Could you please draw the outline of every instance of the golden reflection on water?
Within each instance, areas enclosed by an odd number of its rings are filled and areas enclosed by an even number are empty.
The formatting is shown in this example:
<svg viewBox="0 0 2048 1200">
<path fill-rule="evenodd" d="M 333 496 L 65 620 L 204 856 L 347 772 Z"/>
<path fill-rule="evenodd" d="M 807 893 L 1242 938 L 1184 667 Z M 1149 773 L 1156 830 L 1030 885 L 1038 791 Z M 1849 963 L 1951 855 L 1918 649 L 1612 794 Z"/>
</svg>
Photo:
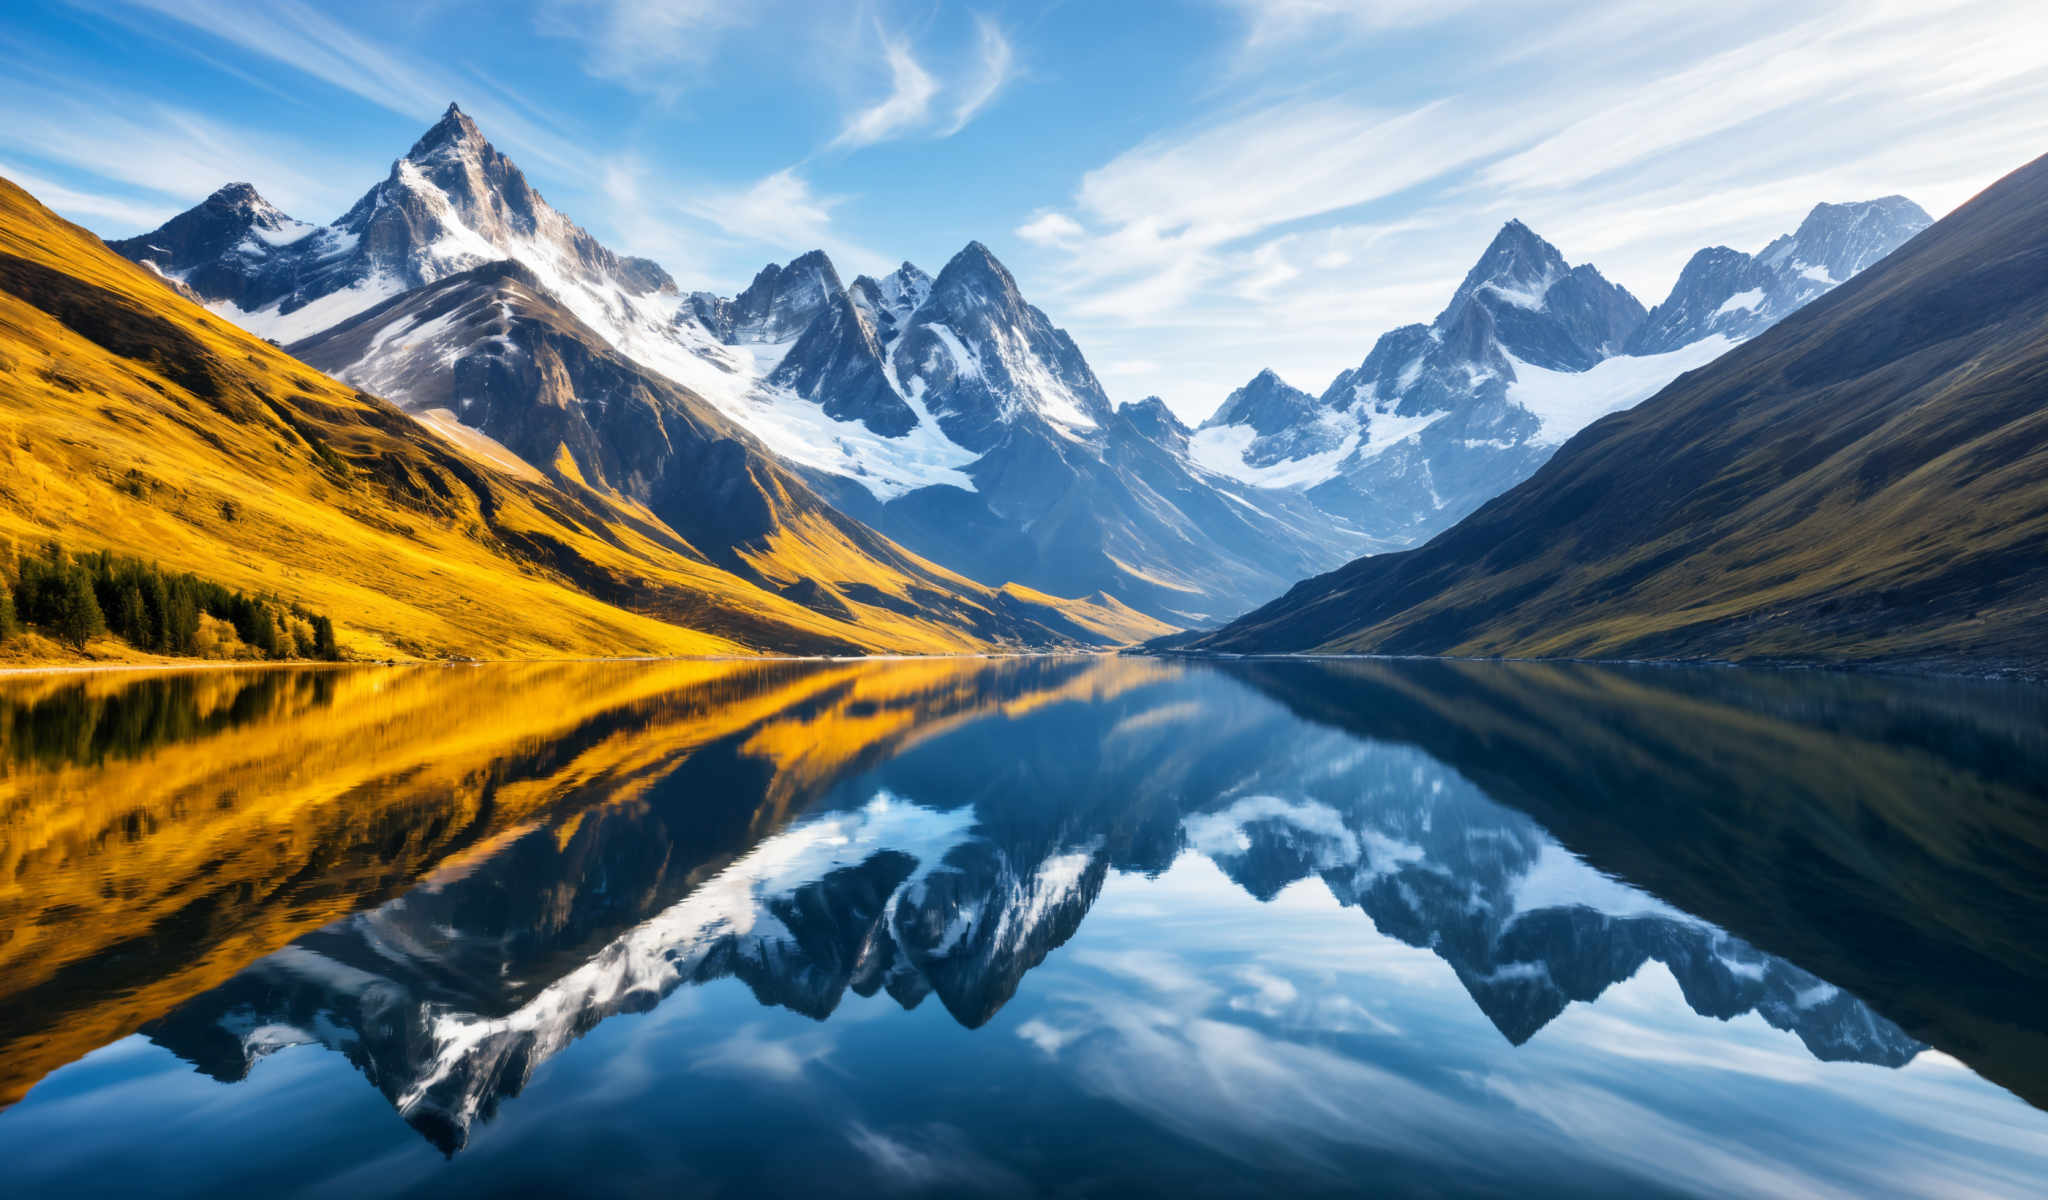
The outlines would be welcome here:
<svg viewBox="0 0 2048 1200">
<path fill-rule="evenodd" d="M 593 805 L 629 804 L 704 745 L 729 739 L 764 765 L 769 783 L 755 810 L 754 832 L 772 832 L 848 771 L 975 716 L 1071 698 L 1105 697 L 1158 677 L 1168 669 L 1148 660 L 1100 658 L 948 659 L 815 663 L 712 661 L 235 671 L 38 678 L 0 687 L 0 1106 L 15 1101 L 46 1072 L 120 1036 L 311 930 L 398 893 L 431 872 L 456 870 L 538 826 L 565 840 Z"/>
</svg>

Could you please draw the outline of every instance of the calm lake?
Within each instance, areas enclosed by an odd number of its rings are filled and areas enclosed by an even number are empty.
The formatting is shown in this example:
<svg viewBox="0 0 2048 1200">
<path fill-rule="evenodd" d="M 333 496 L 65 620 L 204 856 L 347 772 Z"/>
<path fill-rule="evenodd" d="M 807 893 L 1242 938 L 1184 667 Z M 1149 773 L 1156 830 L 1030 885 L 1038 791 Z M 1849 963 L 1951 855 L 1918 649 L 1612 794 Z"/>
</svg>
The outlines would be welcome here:
<svg viewBox="0 0 2048 1200">
<path fill-rule="evenodd" d="M 1085 657 L 797 663 L 671 662 L 74 676 L 0 682 L 0 1158 L 8 1196 L 934 1195 L 2042 1195 L 2048 1177 L 2048 690 L 2012 685 L 1757 671 L 1426 662 L 1182 662 Z"/>
</svg>

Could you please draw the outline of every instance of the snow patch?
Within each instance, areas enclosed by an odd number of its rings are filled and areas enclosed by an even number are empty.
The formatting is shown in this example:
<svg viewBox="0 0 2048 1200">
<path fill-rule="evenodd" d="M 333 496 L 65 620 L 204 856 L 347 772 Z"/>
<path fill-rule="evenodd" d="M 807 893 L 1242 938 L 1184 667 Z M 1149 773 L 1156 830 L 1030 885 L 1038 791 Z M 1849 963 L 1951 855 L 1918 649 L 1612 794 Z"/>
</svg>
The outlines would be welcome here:
<svg viewBox="0 0 2048 1200">
<path fill-rule="evenodd" d="M 1753 288 L 1730 296 L 1716 311 L 1714 315 L 1718 317 L 1740 312 L 1755 312 L 1765 300 L 1764 291 L 1760 288 Z"/>
<path fill-rule="evenodd" d="M 1583 907 L 1617 918 L 1655 915 L 1695 924 L 1696 919 L 1625 883 L 1601 873 L 1555 842 L 1543 842 L 1535 859 L 1511 890 L 1511 907 L 1517 915 L 1549 909 Z"/>
<path fill-rule="evenodd" d="M 1680 374 L 1711 362 L 1737 342 L 1718 333 L 1664 354 L 1641 356 L 1616 355 L 1583 372 L 1556 371 L 1536 366 L 1509 355 L 1515 377 L 1508 387 L 1507 399 L 1535 415 L 1542 423 L 1531 444 L 1558 445 L 1600 417 L 1632 407 L 1658 392 Z"/>
</svg>

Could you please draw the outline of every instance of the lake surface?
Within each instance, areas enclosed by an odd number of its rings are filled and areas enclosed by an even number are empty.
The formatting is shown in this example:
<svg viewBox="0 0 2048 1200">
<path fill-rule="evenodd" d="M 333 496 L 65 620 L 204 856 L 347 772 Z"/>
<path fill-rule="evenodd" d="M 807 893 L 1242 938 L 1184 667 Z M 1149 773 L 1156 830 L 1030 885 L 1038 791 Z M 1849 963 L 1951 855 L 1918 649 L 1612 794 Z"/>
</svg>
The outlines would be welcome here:
<svg viewBox="0 0 2048 1200">
<path fill-rule="evenodd" d="M 0 683 L 0 1152 L 8 1196 L 719 1195 L 2042 1195 L 2048 1160 L 2048 692 L 2021 686 L 1773 672 L 1425 662 L 1179 662 L 1104 657 L 808 663 L 547 664 L 68 677 Z"/>
</svg>

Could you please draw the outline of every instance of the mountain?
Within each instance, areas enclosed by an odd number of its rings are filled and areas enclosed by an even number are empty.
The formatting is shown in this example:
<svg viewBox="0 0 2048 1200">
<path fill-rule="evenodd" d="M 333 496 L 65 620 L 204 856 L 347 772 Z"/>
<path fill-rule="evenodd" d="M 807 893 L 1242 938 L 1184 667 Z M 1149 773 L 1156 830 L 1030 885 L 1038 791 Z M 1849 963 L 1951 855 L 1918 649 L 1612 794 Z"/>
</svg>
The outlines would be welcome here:
<svg viewBox="0 0 2048 1200">
<path fill-rule="evenodd" d="M 704 398 L 620 351 L 621 343 L 666 339 L 684 298 L 652 263 L 615 255 L 546 204 L 457 108 L 453 108 L 335 225 L 318 229 L 290 221 L 244 185 L 225 190 L 152 234 L 114 245 L 256 331 L 312 331 L 290 343 L 291 353 L 345 382 L 389 397 L 459 446 L 516 467 L 523 462 L 561 487 L 650 514 L 697 558 L 831 621 L 873 625 L 901 649 L 925 639 L 911 625 L 948 629 L 929 649 L 1064 643 L 1011 596 L 932 565 L 834 509 Z M 836 296 L 840 318 L 857 323 L 822 257 L 757 283 L 728 314 L 733 330 L 766 337 L 793 320 L 815 325 Z M 1075 601 L 1062 627 L 1090 627 L 1083 644 L 1109 645 L 1163 625 L 1118 608 Z M 248 230 L 286 229 L 267 239 Z"/>
<path fill-rule="evenodd" d="M 1206 468 L 1242 481 L 1300 490 L 1320 507 L 1360 527 L 1383 550 L 1418 544 L 1530 475 L 1569 437 L 1591 421 L 1643 399 L 1686 370 L 1702 365 L 1878 260 L 1928 224 L 1927 215 L 1901 196 L 1857 204 L 1819 204 L 1794 234 L 1779 238 L 1755 257 L 1717 246 L 1693 256 L 1666 302 L 1649 311 L 1590 265 L 1571 266 L 1555 248 L 1517 220 L 1504 225 L 1432 324 L 1403 326 L 1382 336 L 1360 366 L 1342 373 L 1313 401 L 1266 371 L 1228 399 L 1196 434 L 1191 453 Z"/>
<path fill-rule="evenodd" d="M 0 370 L 8 379 L 13 433 L 0 453 L 10 485 L 0 496 L 0 533 L 19 545 L 59 536 L 75 550 L 109 548 L 331 613 L 350 651 L 381 656 L 910 651 L 1115 644 L 1155 623 L 1116 607 L 1020 596 L 972 584 L 911 556 L 825 506 L 735 431 L 713 420 L 665 429 L 671 446 L 687 447 L 718 505 L 681 532 L 626 495 L 588 487 L 563 470 L 552 481 L 480 436 L 439 437 L 382 400 L 332 380 L 193 305 L 8 184 L 0 189 Z"/>
<path fill-rule="evenodd" d="M 285 343 L 328 326 L 395 295 L 506 256 L 508 247 L 571 299 L 628 318 L 675 294 L 677 286 L 655 263 L 614 254 L 547 204 L 512 163 L 490 146 L 467 115 L 454 105 L 394 164 L 388 176 L 329 227 L 289 219 L 245 183 L 227 185 L 199 206 L 151 233 L 110 243 L 118 252 L 187 285 L 223 314 L 260 335 Z"/>
<path fill-rule="evenodd" d="M 1598 421 L 1570 441 L 1538 474 L 1417 550 L 1366 558 L 1311 581 L 1196 645 L 1220 651 L 1333 650 L 1428 654 L 1773 660 L 1916 665 L 1967 671 L 2048 672 L 2048 416 L 2040 405 L 2048 351 L 2048 158 L 2017 170 L 1848 283 L 1632 410 Z"/>
<path fill-rule="evenodd" d="M 696 424 L 744 431 L 834 507 L 917 553 L 991 586 L 1015 583 L 1037 594 L 1100 595 L 1174 623 L 1220 619 L 1276 595 L 1291 579 L 1344 562 L 1370 543 L 1295 493 L 1248 486 L 1197 467 L 1179 443 L 1156 441 L 1119 416 L 1073 340 L 1023 298 L 1011 273 L 980 243 L 969 244 L 933 278 L 907 262 L 885 278 L 844 281 L 822 251 L 764 268 L 737 297 L 682 292 L 655 264 L 614 254 L 546 203 L 455 106 L 333 226 L 307 226 L 280 213 L 244 185 L 233 185 L 154 232 L 113 244 L 230 317 L 352 384 L 378 388 L 459 438 L 461 425 L 481 430 L 545 473 L 561 470 L 556 446 L 536 430 L 573 425 L 580 440 L 561 441 L 586 482 L 647 504 L 670 485 L 670 514 L 692 503 L 687 482 L 697 470 L 686 446 L 667 468 L 650 462 L 665 450 L 654 424 L 614 412 L 580 419 L 561 410 L 584 389 L 506 364 L 525 351 L 494 339 L 483 289 L 509 291 L 506 321 L 544 308 L 587 357 L 618 359 L 665 412 L 686 404 Z M 472 274 L 508 261 L 526 271 L 514 284 Z M 476 319 L 429 327 L 446 305 Z M 631 471 L 588 472 L 598 462 L 638 464 Z M 617 394 L 616 378 L 592 389 Z"/>
<path fill-rule="evenodd" d="M 1880 260 L 1932 222 L 1925 212 L 1904 197 L 1894 196 L 1859 204 L 1817 204 L 1794 234 L 1781 236 L 1754 257 L 1722 246 L 1701 250 L 1688 261 L 1667 300 L 1651 311 L 1629 339 L 1628 354 L 1656 355 L 1714 335 L 1738 341 L 1754 335 Z"/>
<path fill-rule="evenodd" d="M 1062 594 L 1104 593 L 1181 624 L 1223 617 L 1245 599 L 1283 587 L 1288 571 L 1367 544 L 1355 531 L 1291 492 L 1242 485 L 1201 468 L 1188 457 L 1186 429 L 1155 400 L 1113 406 L 1074 341 L 1023 298 L 1012 275 L 978 242 L 958 253 L 929 283 L 909 264 L 888 282 L 855 280 L 856 296 L 899 297 L 894 307 L 869 299 L 889 375 L 944 439 L 938 447 L 951 473 L 899 491 L 847 485 L 859 476 L 818 481 L 839 504 L 915 550 L 983 579 L 1016 578 Z"/>
</svg>

